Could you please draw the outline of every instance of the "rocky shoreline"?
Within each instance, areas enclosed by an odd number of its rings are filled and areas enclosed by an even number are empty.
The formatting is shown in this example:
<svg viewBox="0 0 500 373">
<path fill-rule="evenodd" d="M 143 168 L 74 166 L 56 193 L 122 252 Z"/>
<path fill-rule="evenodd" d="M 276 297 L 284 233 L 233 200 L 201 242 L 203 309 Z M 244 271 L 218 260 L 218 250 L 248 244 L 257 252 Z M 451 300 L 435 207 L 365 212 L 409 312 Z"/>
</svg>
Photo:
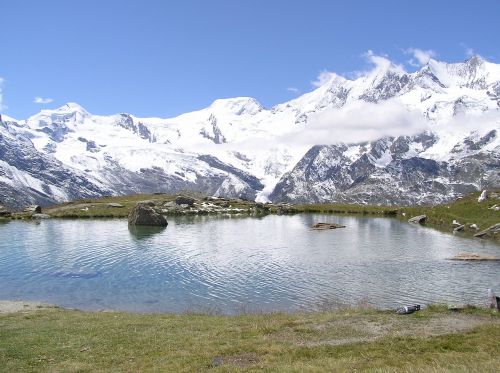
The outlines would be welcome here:
<svg viewBox="0 0 500 373">
<path fill-rule="evenodd" d="M 156 194 L 109 197 L 93 200 L 81 200 L 44 208 L 37 206 L 28 206 L 21 211 L 12 212 L 0 205 L 0 222 L 5 222 L 13 219 L 37 221 L 50 218 L 79 219 L 114 218 L 129 218 L 131 211 L 139 205 L 153 214 L 166 225 L 161 216 L 194 216 L 209 215 L 241 217 L 249 216 L 258 217 L 270 214 L 282 215 L 300 213 L 343 214 L 355 214 L 392 217 L 418 225 L 422 225 L 466 237 L 500 240 L 500 190 L 478 192 L 458 199 L 454 202 L 435 206 L 410 206 L 406 207 L 359 205 L 325 204 L 262 203 L 240 199 L 213 197 L 191 194 L 172 195 L 161 193 Z"/>
</svg>

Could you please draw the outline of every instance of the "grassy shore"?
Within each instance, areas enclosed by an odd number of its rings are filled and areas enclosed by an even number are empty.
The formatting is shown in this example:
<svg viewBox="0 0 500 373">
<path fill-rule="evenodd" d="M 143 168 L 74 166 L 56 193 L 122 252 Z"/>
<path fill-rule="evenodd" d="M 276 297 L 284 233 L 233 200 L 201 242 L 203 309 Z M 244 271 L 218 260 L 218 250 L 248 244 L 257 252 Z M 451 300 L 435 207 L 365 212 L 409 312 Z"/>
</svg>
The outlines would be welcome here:
<svg viewBox="0 0 500 373">
<path fill-rule="evenodd" d="M 451 223 L 456 220 L 465 225 L 464 230 L 460 235 L 472 237 L 477 232 L 500 222 L 500 212 L 490 209 L 494 204 L 500 205 L 500 199 L 492 198 L 480 203 L 476 202 L 480 193 L 474 193 L 446 204 L 431 206 L 384 206 L 341 204 L 274 204 L 264 205 L 249 201 L 234 199 L 213 200 L 201 195 L 185 193 L 196 199 L 195 207 L 186 213 L 192 213 L 203 204 L 218 204 L 212 213 L 249 214 L 283 213 L 287 214 L 300 213 L 317 213 L 354 214 L 391 217 L 405 221 L 414 216 L 423 214 L 427 215 L 426 226 L 451 233 L 454 227 Z M 80 200 L 61 204 L 45 208 L 43 212 L 55 218 L 126 218 L 137 202 L 146 200 L 151 201 L 160 206 L 175 200 L 176 195 L 160 194 L 141 194 L 139 195 L 119 196 Z M 21 213 L 14 213 L 13 218 L 29 218 L 29 214 Z M 180 214 L 179 211 L 167 211 L 166 214 Z M 500 242 L 500 235 L 496 235 L 493 239 Z M 471 228 L 471 224 L 476 224 L 479 229 Z M 495 190 L 490 193 L 500 194 L 500 190 Z M 113 208 L 113 203 L 122 206 Z"/>
<path fill-rule="evenodd" d="M 275 313 L 269 314 L 230 316 L 151 314 L 147 315 L 109 312 L 93 313 L 52 308 L 0 315 L 0 371 L 9 372 L 66 372 L 153 371 L 192 372 L 211 371 L 222 372 L 245 371 L 300 372 L 341 371 L 459 371 L 496 372 L 500 363 L 500 345 L 497 338 L 500 333 L 500 314 L 487 310 L 470 309 L 458 313 L 449 311 L 443 307 L 431 307 L 414 314 L 401 316 L 392 313 L 365 309 L 346 309 L 334 312 L 295 314 Z"/>
<path fill-rule="evenodd" d="M 476 223 L 480 231 L 500 222 L 500 211 L 491 210 L 492 205 L 500 205 L 500 199 L 488 199 L 480 203 L 478 201 L 479 193 L 473 193 L 469 195 L 451 202 L 439 205 L 429 206 L 407 206 L 407 207 L 356 205 L 324 204 L 307 204 L 294 206 L 297 212 L 318 213 L 355 214 L 383 216 L 393 217 L 405 221 L 412 217 L 425 214 L 427 218 L 425 225 L 429 227 L 448 232 L 452 232 L 455 226 L 451 223 L 455 220 L 465 225 L 464 230 L 458 234 L 465 236 L 472 236 L 479 231 L 469 226 Z M 490 194 L 495 193 L 500 194 L 500 190 L 494 190 Z M 500 240 L 498 235 L 493 239 Z"/>
</svg>

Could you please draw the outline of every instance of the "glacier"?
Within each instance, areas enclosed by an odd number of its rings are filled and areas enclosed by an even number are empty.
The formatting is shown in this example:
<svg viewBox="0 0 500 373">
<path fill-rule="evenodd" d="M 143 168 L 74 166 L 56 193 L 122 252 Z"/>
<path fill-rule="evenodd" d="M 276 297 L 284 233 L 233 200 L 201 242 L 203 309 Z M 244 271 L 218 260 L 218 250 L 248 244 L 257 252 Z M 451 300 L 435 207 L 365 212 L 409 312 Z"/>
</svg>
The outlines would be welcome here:
<svg viewBox="0 0 500 373">
<path fill-rule="evenodd" d="M 266 109 L 255 98 L 243 97 L 215 100 L 209 107 L 172 118 L 140 118 L 127 113 L 105 116 L 92 114 L 76 103 L 69 103 L 53 110 L 45 110 L 22 121 L 2 115 L 0 127 L 0 203 L 16 208 L 35 203 L 44 205 L 76 199 L 125 194 L 193 191 L 216 196 L 278 202 L 338 202 L 384 204 L 422 204 L 443 202 L 472 191 L 500 187 L 500 66 L 475 56 L 461 63 L 440 62 L 433 59 L 416 71 L 408 72 L 400 66 L 389 62 L 351 79 L 333 73 L 316 89 L 287 102 Z"/>
</svg>

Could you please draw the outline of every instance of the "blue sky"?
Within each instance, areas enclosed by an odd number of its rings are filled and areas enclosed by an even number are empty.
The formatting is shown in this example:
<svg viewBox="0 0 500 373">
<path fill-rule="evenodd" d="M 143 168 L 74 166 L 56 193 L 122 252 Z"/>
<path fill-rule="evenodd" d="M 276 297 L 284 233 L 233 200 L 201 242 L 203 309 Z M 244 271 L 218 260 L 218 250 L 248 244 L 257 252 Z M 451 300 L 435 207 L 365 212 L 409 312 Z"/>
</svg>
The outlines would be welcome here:
<svg viewBox="0 0 500 373">
<path fill-rule="evenodd" d="M 343 74 L 368 68 L 368 62 L 363 56 L 368 50 L 386 55 L 395 62 L 404 63 L 412 57 L 404 52 L 408 47 L 434 51 L 438 60 L 463 61 L 472 50 L 490 61 L 500 63 L 500 50 L 498 40 L 500 33 L 500 0 L 454 1 L 386 1 L 256 0 L 252 1 L 212 0 L 155 1 L 151 0 L 66 0 L 1 1 L 0 8 L 0 67 L 2 112 L 17 118 L 24 118 L 44 108 L 54 108 L 70 101 L 76 101 L 96 115 L 129 112 L 139 116 L 155 116 L 168 117 L 207 106 L 218 97 L 253 96 L 267 107 L 290 99 L 313 88 L 311 84 L 321 71 L 328 70 Z M 53 100 L 49 103 L 34 103 L 36 97 L 42 102 Z"/>
</svg>

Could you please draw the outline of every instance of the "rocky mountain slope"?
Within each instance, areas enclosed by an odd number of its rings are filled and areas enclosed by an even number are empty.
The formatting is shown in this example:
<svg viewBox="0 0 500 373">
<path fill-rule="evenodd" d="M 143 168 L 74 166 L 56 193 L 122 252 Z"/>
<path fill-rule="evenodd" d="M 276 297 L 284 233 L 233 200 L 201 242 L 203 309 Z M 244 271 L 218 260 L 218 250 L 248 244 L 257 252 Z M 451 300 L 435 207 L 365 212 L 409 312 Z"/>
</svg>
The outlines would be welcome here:
<svg viewBox="0 0 500 373">
<path fill-rule="evenodd" d="M 462 63 L 449 64 L 432 60 L 416 72 L 407 72 L 401 67 L 384 60 L 371 70 L 352 80 L 331 73 L 318 89 L 266 110 L 254 99 L 245 97 L 216 100 L 207 108 L 168 119 L 154 118 L 138 118 L 129 114 L 106 116 L 93 115 L 77 104 L 69 103 L 55 110 L 45 110 L 25 120 L 15 120 L 4 115 L 0 127 L 0 202 L 15 207 L 33 203 L 47 204 L 84 197 L 145 192 L 172 192 L 192 190 L 212 195 L 250 199 L 297 202 L 343 202 L 397 204 L 431 203 L 444 201 L 474 190 L 500 186 L 500 66 L 474 57 Z"/>
</svg>

